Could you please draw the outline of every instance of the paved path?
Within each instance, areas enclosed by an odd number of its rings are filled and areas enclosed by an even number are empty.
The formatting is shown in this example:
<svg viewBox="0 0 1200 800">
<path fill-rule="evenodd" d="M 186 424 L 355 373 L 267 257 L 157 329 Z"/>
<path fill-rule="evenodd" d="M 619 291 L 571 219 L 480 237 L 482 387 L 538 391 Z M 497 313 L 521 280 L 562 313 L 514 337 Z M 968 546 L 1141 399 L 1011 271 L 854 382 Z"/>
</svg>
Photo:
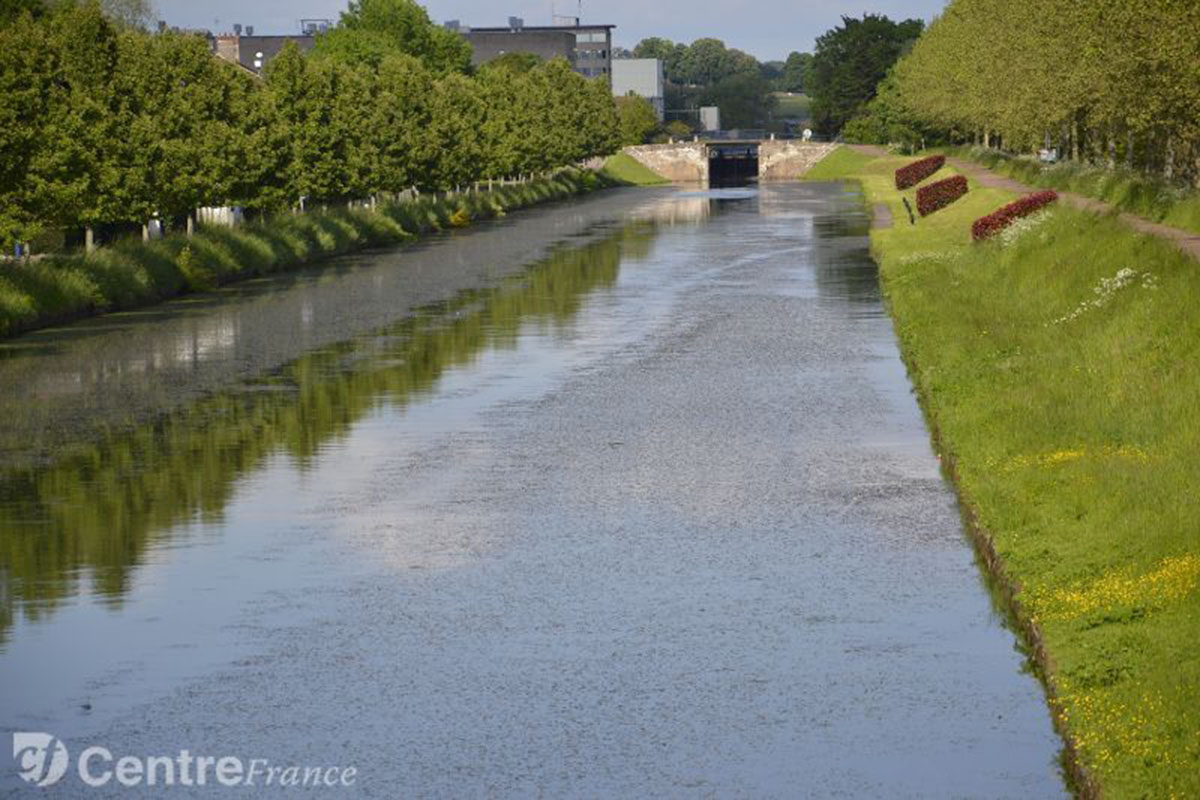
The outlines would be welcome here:
<svg viewBox="0 0 1200 800">
<path fill-rule="evenodd" d="M 1127 212 L 1119 212 L 1118 216 L 1120 220 L 1139 232 L 1166 239 L 1194 258 L 1200 261 L 1200 234 L 1194 233 L 1155 222 Z M 962 158 L 949 158 L 948 163 L 957 170 L 985 187 L 1003 189 L 1023 194 L 1040 190 L 1015 180 L 998 174 L 978 164 Z M 1072 192 L 1058 192 L 1062 201 L 1073 207 L 1094 213 L 1107 214 L 1117 212 L 1111 204 Z M 883 148 L 869 145 L 850 145 L 852 150 L 874 157 L 882 157 L 888 154 Z"/>
</svg>

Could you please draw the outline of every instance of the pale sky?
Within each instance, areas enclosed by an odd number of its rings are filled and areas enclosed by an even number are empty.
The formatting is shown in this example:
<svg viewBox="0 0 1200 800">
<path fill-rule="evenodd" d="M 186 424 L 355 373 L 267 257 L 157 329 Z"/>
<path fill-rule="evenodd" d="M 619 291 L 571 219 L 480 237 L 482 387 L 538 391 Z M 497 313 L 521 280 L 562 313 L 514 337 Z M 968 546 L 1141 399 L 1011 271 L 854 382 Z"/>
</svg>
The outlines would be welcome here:
<svg viewBox="0 0 1200 800">
<path fill-rule="evenodd" d="M 865 12 L 882 13 L 896 20 L 917 16 L 927 21 L 943 9 L 947 0 L 731 0 L 727 2 L 696 2 L 692 0 L 583 0 L 583 22 L 617 24 L 616 43 L 629 48 L 645 37 L 656 36 L 687 42 L 703 37 L 722 38 L 729 46 L 743 49 L 762 60 L 783 59 L 791 50 L 812 51 L 815 38 L 838 23 L 841 15 L 858 16 Z M 300 18 L 336 18 L 346 5 L 345 0 L 155 0 L 159 16 L 173 26 L 206 28 L 219 32 L 230 30 L 235 22 L 254 26 L 258 34 L 298 32 Z M 458 18 L 465 24 L 479 27 L 505 25 L 509 16 L 523 17 L 528 25 L 550 24 L 552 0 L 427 0 L 423 3 L 436 23 Z M 556 0 L 557 13 L 576 15 L 576 0 Z"/>
</svg>

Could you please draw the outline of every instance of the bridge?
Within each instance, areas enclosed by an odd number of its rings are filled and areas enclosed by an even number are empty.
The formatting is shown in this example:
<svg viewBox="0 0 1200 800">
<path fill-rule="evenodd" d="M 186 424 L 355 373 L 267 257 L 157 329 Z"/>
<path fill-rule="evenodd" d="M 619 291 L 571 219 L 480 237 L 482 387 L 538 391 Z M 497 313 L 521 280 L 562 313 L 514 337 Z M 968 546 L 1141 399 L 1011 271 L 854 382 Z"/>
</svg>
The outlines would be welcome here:
<svg viewBox="0 0 1200 800">
<path fill-rule="evenodd" d="M 624 152 L 663 177 L 674 182 L 695 182 L 716 185 L 739 182 L 756 177 L 760 181 L 798 179 L 837 147 L 833 144 L 771 139 L 767 140 L 708 140 L 628 147 Z"/>
</svg>

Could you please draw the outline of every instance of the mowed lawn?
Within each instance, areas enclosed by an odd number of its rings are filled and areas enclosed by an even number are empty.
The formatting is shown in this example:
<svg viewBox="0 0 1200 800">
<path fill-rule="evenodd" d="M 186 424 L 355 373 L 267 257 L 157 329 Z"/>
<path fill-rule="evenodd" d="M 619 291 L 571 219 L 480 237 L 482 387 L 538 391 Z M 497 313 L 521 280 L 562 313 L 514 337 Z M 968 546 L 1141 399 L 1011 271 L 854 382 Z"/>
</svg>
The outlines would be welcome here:
<svg viewBox="0 0 1200 800">
<path fill-rule="evenodd" d="M 872 232 L 872 246 L 905 357 L 947 463 L 954 464 L 964 505 L 994 542 L 1004 575 L 1016 589 L 1017 615 L 1040 631 L 1048 654 L 1048 679 L 1056 716 L 1087 772 L 1107 797 L 1200 797 L 1200 265 L 1163 241 L 1136 234 L 1114 218 L 1091 215 L 1057 205 L 989 243 L 970 242 L 970 223 L 1017 196 L 972 184 L 968 196 L 912 227 L 891 174 L 913 158 L 873 158 L 842 148 L 817 167 L 810 180 L 858 179 L 871 203 L 887 203 L 896 227 Z M 929 181 L 954 174 L 947 168 Z M 915 188 L 905 193 L 915 207 Z"/>
<path fill-rule="evenodd" d="M 777 102 L 775 116 L 779 118 L 791 118 L 808 119 L 810 114 L 811 100 L 806 94 L 791 94 L 777 91 L 774 95 Z"/>
</svg>

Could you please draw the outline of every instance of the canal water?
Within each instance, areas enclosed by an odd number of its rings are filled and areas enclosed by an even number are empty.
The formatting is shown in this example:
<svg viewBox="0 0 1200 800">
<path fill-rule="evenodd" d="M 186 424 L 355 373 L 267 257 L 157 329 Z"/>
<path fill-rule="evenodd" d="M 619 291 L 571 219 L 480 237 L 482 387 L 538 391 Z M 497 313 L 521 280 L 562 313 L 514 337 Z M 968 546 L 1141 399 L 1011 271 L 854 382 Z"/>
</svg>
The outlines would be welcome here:
<svg viewBox="0 0 1200 800">
<path fill-rule="evenodd" d="M 989 598 L 911 392 L 867 249 L 867 220 L 857 190 L 837 184 L 782 184 L 727 191 L 623 190 L 530 211 L 412 248 L 345 258 L 331 268 L 261 281 L 135 314 L 117 315 L 7 343 L 0 350 L 0 717 L 6 731 L 52 732 L 73 754 L 97 744 L 120 756 L 195 754 L 268 759 L 272 764 L 357 767 L 353 796 L 1060 797 L 1056 741 L 1041 692 Z M 83 785 L 70 773 L 49 794 L 75 797 Z M 0 776 L 0 793 L 22 787 L 12 765 Z M 115 782 L 87 796 L 120 795 Z"/>
</svg>

